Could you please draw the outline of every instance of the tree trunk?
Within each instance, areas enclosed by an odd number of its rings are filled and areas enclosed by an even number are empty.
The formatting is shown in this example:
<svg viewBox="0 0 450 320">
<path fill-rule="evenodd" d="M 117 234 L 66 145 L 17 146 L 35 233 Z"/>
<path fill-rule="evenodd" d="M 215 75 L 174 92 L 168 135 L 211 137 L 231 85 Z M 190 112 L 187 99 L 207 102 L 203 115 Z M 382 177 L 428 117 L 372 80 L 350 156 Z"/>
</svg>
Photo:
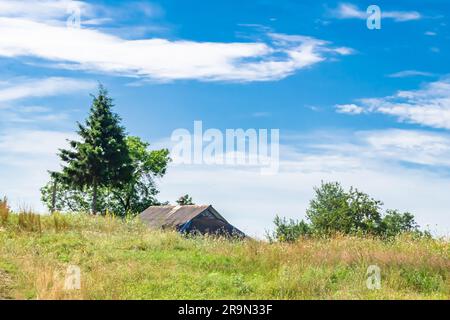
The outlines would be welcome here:
<svg viewBox="0 0 450 320">
<path fill-rule="evenodd" d="M 55 179 L 53 184 L 52 191 L 52 196 L 51 211 L 52 215 L 56 210 L 56 200 L 57 184 L 57 180 Z"/>
<path fill-rule="evenodd" d="M 94 215 L 96 215 L 97 211 L 97 183 L 96 179 L 94 179 L 93 184 L 93 196 L 92 200 L 91 213 Z"/>
</svg>

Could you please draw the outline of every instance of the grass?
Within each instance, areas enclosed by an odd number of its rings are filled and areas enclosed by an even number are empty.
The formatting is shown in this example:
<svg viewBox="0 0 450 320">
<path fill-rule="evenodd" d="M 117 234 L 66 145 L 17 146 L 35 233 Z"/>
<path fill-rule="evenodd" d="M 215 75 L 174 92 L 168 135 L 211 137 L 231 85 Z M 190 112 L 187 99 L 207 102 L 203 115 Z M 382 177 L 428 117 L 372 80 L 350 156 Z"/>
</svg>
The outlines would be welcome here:
<svg viewBox="0 0 450 320">
<path fill-rule="evenodd" d="M 23 299 L 450 299 L 450 245 L 448 241 L 433 239 L 415 239 L 405 236 L 389 241 L 365 238 L 339 237 L 328 239 L 305 239 L 293 244 L 273 243 L 252 240 L 242 241 L 231 241 L 206 237 L 186 238 L 175 233 L 149 230 L 136 220 L 122 220 L 111 217 L 96 217 L 84 215 L 59 215 L 34 217 L 31 212 L 16 215 L 9 213 L 7 218 L 0 224 L 0 298 Z M 64 290 L 65 272 L 71 264 L 81 268 L 81 290 Z M 381 290 L 369 290 L 366 285 L 366 271 L 371 264 L 381 268 Z"/>
<path fill-rule="evenodd" d="M 0 225 L 2 225 L 6 223 L 9 217 L 10 211 L 6 197 L 2 199 L 4 200 L 0 200 Z"/>
</svg>

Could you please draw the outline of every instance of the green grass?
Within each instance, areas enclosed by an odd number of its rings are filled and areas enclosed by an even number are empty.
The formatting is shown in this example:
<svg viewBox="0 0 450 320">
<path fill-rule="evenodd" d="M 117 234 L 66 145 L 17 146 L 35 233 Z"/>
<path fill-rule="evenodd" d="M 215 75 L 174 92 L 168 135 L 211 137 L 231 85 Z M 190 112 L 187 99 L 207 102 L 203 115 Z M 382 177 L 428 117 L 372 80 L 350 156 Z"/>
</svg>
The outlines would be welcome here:
<svg viewBox="0 0 450 320">
<path fill-rule="evenodd" d="M 10 214 L 6 222 L 0 223 L 0 298 L 31 299 L 450 299 L 450 245 L 448 241 L 432 239 L 415 239 L 405 236 L 389 241 L 365 238 L 337 237 L 330 239 L 305 239 L 293 244 L 271 243 L 251 240 L 238 241 L 210 238 L 185 238 L 173 232 L 150 231 L 136 220 L 125 221 L 109 217 L 94 217 L 82 215 L 47 216 L 37 219 Z M 64 275 L 69 264 L 81 267 L 81 290 L 64 290 Z M 369 265 L 380 266 L 382 279 L 380 290 L 369 290 L 366 286 L 366 272 Z"/>
</svg>

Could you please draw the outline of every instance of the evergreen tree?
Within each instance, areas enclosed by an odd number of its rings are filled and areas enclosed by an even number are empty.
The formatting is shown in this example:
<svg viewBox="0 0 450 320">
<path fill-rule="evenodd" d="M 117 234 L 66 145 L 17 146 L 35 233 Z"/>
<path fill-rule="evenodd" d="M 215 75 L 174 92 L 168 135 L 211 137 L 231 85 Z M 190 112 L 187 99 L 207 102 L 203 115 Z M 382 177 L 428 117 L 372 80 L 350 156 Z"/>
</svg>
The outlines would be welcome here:
<svg viewBox="0 0 450 320">
<path fill-rule="evenodd" d="M 98 189 L 102 187 L 116 187 L 129 182 L 132 177 L 132 165 L 128 149 L 125 140 L 125 129 L 120 125 L 121 120 L 119 116 L 112 112 L 113 104 L 112 100 L 108 95 L 107 90 L 100 84 L 97 96 L 93 96 L 93 101 L 89 115 L 84 124 L 78 123 L 78 129 L 79 141 L 70 141 L 71 149 L 67 150 L 61 149 L 59 155 L 62 161 L 66 163 L 60 176 L 63 181 L 77 188 L 82 189 L 90 188 L 92 192 L 91 210 L 93 214 L 97 213 L 97 205 Z"/>
</svg>

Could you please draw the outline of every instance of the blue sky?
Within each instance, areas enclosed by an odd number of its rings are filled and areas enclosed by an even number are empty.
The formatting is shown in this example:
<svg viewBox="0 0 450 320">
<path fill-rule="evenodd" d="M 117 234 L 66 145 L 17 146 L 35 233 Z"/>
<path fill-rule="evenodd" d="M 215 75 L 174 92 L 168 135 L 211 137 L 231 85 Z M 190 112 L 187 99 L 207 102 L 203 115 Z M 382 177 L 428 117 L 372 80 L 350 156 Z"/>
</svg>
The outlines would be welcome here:
<svg viewBox="0 0 450 320">
<path fill-rule="evenodd" d="M 253 235 L 262 235 L 276 214 L 299 219 L 303 217 L 314 187 L 322 181 L 339 180 L 346 186 L 353 185 L 384 201 L 387 207 L 414 212 L 420 224 L 440 234 L 450 234 L 450 200 L 447 194 L 450 186 L 450 62 L 449 1 L 443 1 L 315 1 L 130 1 L 22 1 L 0 0 L 0 194 L 8 194 L 15 206 L 28 205 L 43 211 L 39 198 L 39 188 L 47 179 L 46 170 L 59 167 L 55 151 L 74 135 L 75 121 L 85 119 L 90 103 L 89 93 L 94 92 L 99 81 L 108 88 L 130 134 L 138 135 L 151 142 L 154 147 L 171 147 L 170 134 L 179 127 L 193 130 L 193 121 L 201 120 L 205 128 L 280 129 L 280 173 L 266 178 L 248 167 L 235 168 L 201 165 L 170 166 L 168 175 L 158 182 L 161 189 L 160 199 L 173 202 L 180 194 L 189 193 L 199 203 L 211 203 L 233 223 Z M 366 8 L 373 3 L 382 10 L 381 30 L 369 30 L 366 25 Z M 66 22 L 79 8 L 81 28 L 67 28 Z"/>
</svg>

